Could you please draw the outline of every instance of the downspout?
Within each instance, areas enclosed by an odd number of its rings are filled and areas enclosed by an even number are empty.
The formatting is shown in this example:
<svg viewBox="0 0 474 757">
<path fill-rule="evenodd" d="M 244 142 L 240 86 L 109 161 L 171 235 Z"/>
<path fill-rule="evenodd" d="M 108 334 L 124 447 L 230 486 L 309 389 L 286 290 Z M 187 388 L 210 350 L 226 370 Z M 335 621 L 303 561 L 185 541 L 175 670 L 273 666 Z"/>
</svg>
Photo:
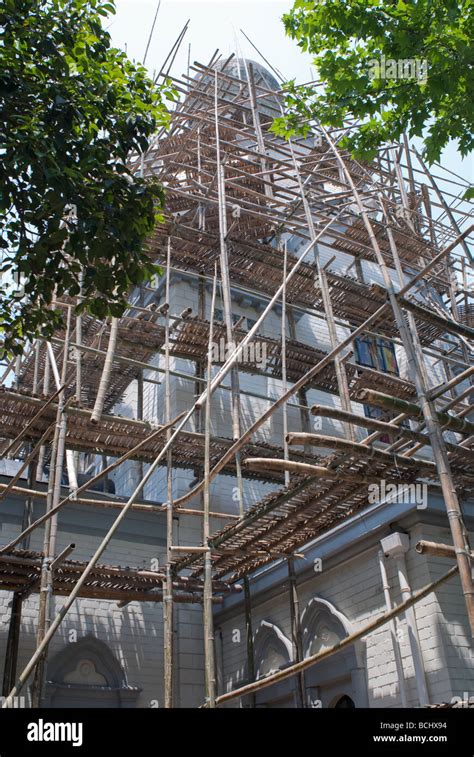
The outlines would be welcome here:
<svg viewBox="0 0 474 757">
<path fill-rule="evenodd" d="M 405 555 L 409 548 L 409 535 L 400 532 L 396 532 L 381 540 L 381 544 L 384 555 L 395 559 L 402 599 L 404 602 L 413 595 L 408 579 Z M 422 708 L 429 704 L 429 699 L 417 625 L 413 607 L 409 607 L 405 612 L 408 630 L 408 634 L 415 675 L 415 679 L 419 703 Z"/>
<path fill-rule="evenodd" d="M 400 696 L 403 708 L 408 708 L 406 686 L 404 674 L 399 642 L 397 634 L 395 620 L 393 619 L 389 625 L 396 666 L 399 685 Z M 387 611 L 391 610 L 393 605 L 391 600 L 390 587 L 388 581 L 385 557 L 382 549 L 378 554 L 381 577 Z"/>
</svg>

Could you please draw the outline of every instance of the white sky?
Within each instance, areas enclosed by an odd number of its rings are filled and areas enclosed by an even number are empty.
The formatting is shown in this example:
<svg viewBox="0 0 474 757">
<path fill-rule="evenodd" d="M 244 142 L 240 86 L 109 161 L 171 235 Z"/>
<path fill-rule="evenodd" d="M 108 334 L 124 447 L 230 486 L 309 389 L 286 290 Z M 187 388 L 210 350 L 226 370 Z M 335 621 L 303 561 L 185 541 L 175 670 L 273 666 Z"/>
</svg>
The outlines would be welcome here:
<svg viewBox="0 0 474 757">
<path fill-rule="evenodd" d="M 162 0 L 146 64 L 152 74 L 154 70 L 159 71 L 172 46 L 187 20 L 190 19 L 190 25 L 171 72 L 178 75 L 186 72 L 190 44 L 190 60 L 207 63 L 217 48 L 225 56 L 235 51 L 238 45 L 243 56 L 264 62 L 239 31 L 243 29 L 260 51 L 285 78 L 295 78 L 300 84 L 315 77 L 311 69 L 311 58 L 300 50 L 294 41 L 286 37 L 281 16 L 292 7 L 292 0 L 277 1 L 273 0 Z M 117 14 L 106 23 L 115 45 L 126 50 L 130 57 L 142 62 L 157 5 L 157 0 L 116 0 Z M 474 184 L 474 162 L 472 158 L 463 160 L 452 143 L 443 153 L 442 164 Z"/>
</svg>

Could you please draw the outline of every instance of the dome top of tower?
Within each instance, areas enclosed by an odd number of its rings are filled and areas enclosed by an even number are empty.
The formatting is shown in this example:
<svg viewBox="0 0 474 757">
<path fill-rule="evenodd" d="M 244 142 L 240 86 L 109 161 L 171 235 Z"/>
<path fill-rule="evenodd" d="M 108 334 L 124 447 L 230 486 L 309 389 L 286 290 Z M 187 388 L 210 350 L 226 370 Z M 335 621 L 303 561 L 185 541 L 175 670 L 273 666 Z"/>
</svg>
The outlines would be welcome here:
<svg viewBox="0 0 474 757">
<path fill-rule="evenodd" d="M 263 65 L 249 58 L 241 58 L 234 56 L 230 61 L 228 58 L 218 60 L 213 66 L 214 69 L 228 74 L 233 77 L 246 81 L 248 80 L 248 71 L 250 65 L 252 67 L 256 84 L 276 92 L 280 89 L 280 85 L 274 75 Z"/>
</svg>

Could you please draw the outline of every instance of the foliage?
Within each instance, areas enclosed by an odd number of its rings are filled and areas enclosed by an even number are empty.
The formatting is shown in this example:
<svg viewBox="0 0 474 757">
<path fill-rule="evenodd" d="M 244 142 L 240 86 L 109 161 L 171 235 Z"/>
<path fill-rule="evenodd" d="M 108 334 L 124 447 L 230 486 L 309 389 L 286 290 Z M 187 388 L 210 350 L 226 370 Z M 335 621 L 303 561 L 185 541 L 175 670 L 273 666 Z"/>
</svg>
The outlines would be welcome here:
<svg viewBox="0 0 474 757">
<path fill-rule="evenodd" d="M 287 85 L 287 115 L 275 121 L 273 130 L 280 135 L 305 132 L 304 120 L 316 117 L 322 124 L 340 127 L 348 116 L 361 121 L 359 126 L 342 143 L 359 159 L 372 159 L 381 144 L 396 140 L 405 132 L 411 137 L 424 137 L 424 155 L 429 163 L 439 160 L 442 149 L 452 139 L 456 140 L 463 157 L 474 147 L 474 103 L 473 68 L 474 6 L 472 0 L 296 0 L 291 11 L 282 17 L 287 34 L 297 41 L 301 49 L 312 54 L 323 86 L 298 88 L 293 81 Z M 398 66 L 391 66 L 391 62 L 409 61 L 403 73 L 416 75 L 406 78 Z"/>
<path fill-rule="evenodd" d="M 102 22 L 115 10 L 113 3 L 99 0 L 0 0 L 0 145 L 1 237 L 0 324 L 6 353 L 19 353 L 26 338 L 50 335 L 60 317 L 58 310 L 51 306 L 54 295 L 78 295 L 81 274 L 84 306 L 97 317 L 122 314 L 128 289 L 150 278 L 157 270 L 143 249 L 143 241 L 161 217 L 164 193 L 158 182 L 133 175 L 127 163 L 132 153 L 145 151 L 154 132 L 169 121 L 165 100 L 173 100 L 176 94 L 168 82 L 157 87 L 142 66 L 131 62 L 123 52 L 114 48 Z"/>
</svg>

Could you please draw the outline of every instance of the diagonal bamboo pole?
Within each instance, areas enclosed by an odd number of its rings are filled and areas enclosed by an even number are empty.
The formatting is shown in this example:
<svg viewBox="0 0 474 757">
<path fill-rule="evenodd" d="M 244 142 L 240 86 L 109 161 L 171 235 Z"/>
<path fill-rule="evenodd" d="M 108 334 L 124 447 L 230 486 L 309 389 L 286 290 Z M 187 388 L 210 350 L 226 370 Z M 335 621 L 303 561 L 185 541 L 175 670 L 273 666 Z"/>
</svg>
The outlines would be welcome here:
<svg viewBox="0 0 474 757">
<path fill-rule="evenodd" d="M 284 669 L 244 686 L 222 695 L 217 698 L 217 706 L 263 689 L 297 674 L 342 650 L 361 638 L 376 630 L 408 609 L 437 589 L 452 577 L 459 570 L 457 565 L 436 580 L 416 592 L 408 599 L 363 626 L 355 632 L 346 637 L 339 643 Z"/>
</svg>

